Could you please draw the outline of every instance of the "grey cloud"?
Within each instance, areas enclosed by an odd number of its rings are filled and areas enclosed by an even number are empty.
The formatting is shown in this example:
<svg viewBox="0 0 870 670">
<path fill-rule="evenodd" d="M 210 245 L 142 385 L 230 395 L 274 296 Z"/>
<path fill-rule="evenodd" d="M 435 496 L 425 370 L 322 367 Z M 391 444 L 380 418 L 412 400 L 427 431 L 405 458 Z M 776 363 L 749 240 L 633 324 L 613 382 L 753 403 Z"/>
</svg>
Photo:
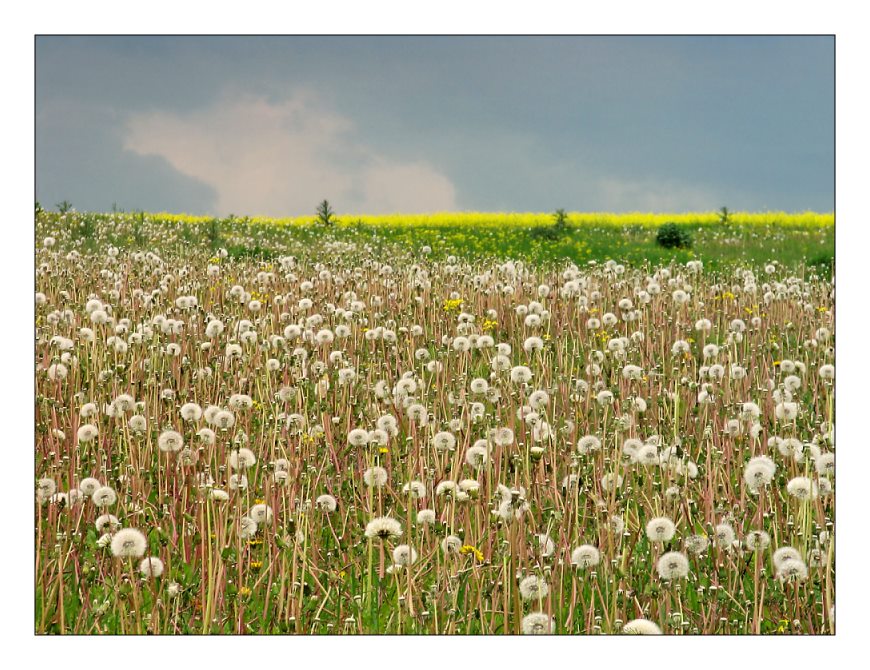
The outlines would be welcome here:
<svg viewBox="0 0 870 670">
<path fill-rule="evenodd" d="M 123 138 L 118 129 L 118 115 L 111 110 L 67 103 L 44 105 L 38 112 L 36 121 L 37 129 L 36 158 L 38 169 L 36 196 L 43 206 L 50 207 L 62 200 L 70 200 L 79 211 L 107 211 L 114 205 L 126 210 L 152 210 L 156 208 L 168 211 L 208 213 L 214 210 L 217 195 L 214 189 L 198 179 L 180 174 L 163 157 L 138 155 L 123 148 Z"/>
</svg>

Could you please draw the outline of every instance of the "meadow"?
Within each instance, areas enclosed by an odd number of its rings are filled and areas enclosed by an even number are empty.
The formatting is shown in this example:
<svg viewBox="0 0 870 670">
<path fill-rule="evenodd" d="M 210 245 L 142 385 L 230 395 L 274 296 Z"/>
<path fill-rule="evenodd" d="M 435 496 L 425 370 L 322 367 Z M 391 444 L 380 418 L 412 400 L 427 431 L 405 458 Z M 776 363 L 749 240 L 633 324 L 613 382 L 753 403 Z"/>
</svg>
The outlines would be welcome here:
<svg viewBox="0 0 870 670">
<path fill-rule="evenodd" d="M 772 259 L 791 268 L 804 263 L 829 274 L 834 255 L 834 218 L 833 214 L 768 212 L 764 213 L 728 213 L 724 220 L 721 212 L 678 214 L 625 213 L 567 213 L 566 228 L 555 232 L 552 213 L 448 213 L 425 215 L 339 216 L 333 226 L 322 226 L 313 216 L 288 219 L 239 217 L 213 218 L 161 213 L 54 213 L 40 210 L 37 215 L 37 236 L 53 235 L 62 246 L 92 249 L 111 244 L 120 248 L 182 252 L 193 245 L 226 249 L 231 257 L 275 258 L 327 242 L 348 243 L 382 254 L 409 247 L 430 248 L 433 260 L 457 254 L 467 259 L 519 259 L 536 263 L 560 263 L 566 260 L 579 264 L 616 258 L 625 263 L 653 266 L 701 258 L 711 269 L 749 263 L 760 267 Z M 655 242 L 657 227 L 670 221 L 693 237 L 690 249 L 664 249 Z"/>
<path fill-rule="evenodd" d="M 834 228 L 831 215 L 733 214 L 724 224 L 716 213 L 684 215 L 568 215 L 567 228 L 552 235 L 550 214 L 342 218 L 330 227 L 308 220 L 215 219 L 134 213 L 81 214 L 38 211 L 35 257 L 35 633 L 40 634 L 831 634 L 835 631 Z M 692 248 L 669 250 L 655 245 L 656 227 L 667 221 L 692 230 Z"/>
</svg>

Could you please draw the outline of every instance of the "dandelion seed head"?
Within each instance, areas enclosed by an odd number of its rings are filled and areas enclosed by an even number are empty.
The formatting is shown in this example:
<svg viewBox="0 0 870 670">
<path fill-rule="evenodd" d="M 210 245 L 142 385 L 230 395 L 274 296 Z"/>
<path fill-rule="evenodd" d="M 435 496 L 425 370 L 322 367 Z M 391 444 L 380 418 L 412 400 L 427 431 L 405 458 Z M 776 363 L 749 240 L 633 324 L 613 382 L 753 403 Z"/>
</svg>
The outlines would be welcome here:
<svg viewBox="0 0 870 670">
<path fill-rule="evenodd" d="M 667 581 L 674 580 L 686 577 L 689 571 L 689 562 L 685 555 L 679 552 L 673 551 L 662 555 L 657 562 L 656 567 L 659 577 L 663 580 Z"/>
<path fill-rule="evenodd" d="M 661 628 L 655 623 L 646 619 L 635 619 L 628 622 L 622 627 L 622 633 L 628 635 L 658 635 L 662 634 Z"/>
<path fill-rule="evenodd" d="M 379 517 L 370 521 L 367 525 L 365 531 L 365 536 L 368 538 L 393 539 L 401 537 L 403 531 L 401 523 L 390 517 Z"/>
<path fill-rule="evenodd" d="M 519 584 L 520 595 L 523 600 L 537 600 L 545 598 L 549 592 L 549 587 L 544 579 L 536 575 L 529 575 L 521 580 Z"/>
<path fill-rule="evenodd" d="M 116 532 L 112 538 L 110 546 L 113 556 L 121 558 L 141 558 L 147 549 L 147 540 L 144 534 L 136 528 L 124 528 Z"/>
<path fill-rule="evenodd" d="M 551 616 L 543 612 L 534 612 L 524 616 L 521 622 L 521 629 L 523 634 L 528 635 L 550 635 L 554 633 L 555 629 L 555 619 Z"/>
</svg>

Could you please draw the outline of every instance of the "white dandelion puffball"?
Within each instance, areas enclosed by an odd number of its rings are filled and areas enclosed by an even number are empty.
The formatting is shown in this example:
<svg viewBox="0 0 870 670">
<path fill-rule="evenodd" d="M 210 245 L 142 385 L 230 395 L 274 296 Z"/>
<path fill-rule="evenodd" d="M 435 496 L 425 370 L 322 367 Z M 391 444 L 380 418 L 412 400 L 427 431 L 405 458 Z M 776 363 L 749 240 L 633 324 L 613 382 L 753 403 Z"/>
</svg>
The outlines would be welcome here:
<svg viewBox="0 0 870 670">
<path fill-rule="evenodd" d="M 471 381 L 470 385 L 470 389 L 472 393 L 479 395 L 484 394 L 489 390 L 489 384 L 486 379 L 480 378 L 476 378 Z"/>
<path fill-rule="evenodd" d="M 549 394 L 542 390 L 536 390 L 529 396 L 528 401 L 529 405 L 535 410 L 544 410 L 550 401 Z"/>
<path fill-rule="evenodd" d="M 458 484 L 459 490 L 472 496 L 476 496 L 480 488 L 480 483 L 475 479 L 462 479 Z"/>
<path fill-rule="evenodd" d="M 791 559 L 783 561 L 776 565 L 776 577 L 782 581 L 804 581 L 808 576 L 808 570 L 804 560 L 799 559 Z"/>
<path fill-rule="evenodd" d="M 689 571 L 689 562 L 686 556 L 680 552 L 672 551 L 661 556 L 657 563 L 656 568 L 660 578 L 666 581 L 674 580 L 686 577 Z"/>
<path fill-rule="evenodd" d="M 374 466 L 366 470 L 363 475 L 363 480 L 368 487 L 379 488 L 385 486 L 388 480 L 388 474 L 387 470 L 379 466 Z"/>
<path fill-rule="evenodd" d="M 101 486 L 95 491 L 91 497 L 92 502 L 96 507 L 101 508 L 109 507 L 115 504 L 117 500 L 117 495 L 114 489 L 108 486 Z"/>
<path fill-rule="evenodd" d="M 95 526 L 98 533 L 113 532 L 120 528 L 120 521 L 113 515 L 109 514 L 105 514 L 98 517 L 95 521 Z"/>
<path fill-rule="evenodd" d="M 134 415 L 129 418 L 128 424 L 130 429 L 137 433 L 143 433 L 147 428 L 147 420 L 144 416 L 140 415 Z"/>
<path fill-rule="evenodd" d="M 674 522 L 670 519 L 666 517 L 658 517 L 649 521 L 646 526 L 646 532 L 647 536 L 651 542 L 661 543 L 670 541 L 674 536 L 676 529 Z"/>
<path fill-rule="evenodd" d="M 798 416 L 798 405 L 794 402 L 781 402 L 775 406 L 775 415 L 778 420 L 785 421 L 793 421 Z"/>
<path fill-rule="evenodd" d="M 784 546 L 777 549 L 773 554 L 772 559 L 775 567 L 777 567 L 781 564 L 787 561 L 802 561 L 803 559 L 800 553 L 796 548 L 789 546 Z"/>
<path fill-rule="evenodd" d="M 807 500 L 818 497 L 819 493 L 819 488 L 816 482 L 807 477 L 800 476 L 792 479 L 786 485 L 787 492 L 794 497 L 800 500 Z"/>
<path fill-rule="evenodd" d="M 97 427 L 91 424 L 84 424 L 77 430 L 77 438 L 79 442 L 83 442 L 85 443 L 93 441 L 98 435 L 99 431 Z"/>
<path fill-rule="evenodd" d="M 762 530 L 753 530 L 746 534 L 745 539 L 746 547 L 751 551 L 763 551 L 770 545 L 771 539 L 769 534 Z"/>
<path fill-rule="evenodd" d="M 600 552 L 596 547 L 586 544 L 578 547 L 574 549 L 571 555 L 571 564 L 579 568 L 584 569 L 596 566 L 600 561 Z"/>
<path fill-rule="evenodd" d="M 255 536 L 258 530 L 258 523 L 252 518 L 248 516 L 245 516 L 240 519 L 239 526 L 239 535 L 241 539 L 246 540 Z"/>
<path fill-rule="evenodd" d="M 414 549 L 408 545 L 401 544 L 403 545 L 398 545 L 393 549 L 392 556 L 395 565 L 404 566 L 409 566 L 416 562 L 418 555 L 415 549 Z"/>
<path fill-rule="evenodd" d="M 767 457 L 762 456 L 751 459 L 744 468 L 744 481 L 751 490 L 756 491 L 759 487 L 769 485 L 774 477 L 776 467 L 773 461 Z"/>
<path fill-rule="evenodd" d="M 507 427 L 500 427 L 493 430 L 491 434 L 492 441 L 499 446 L 505 447 L 513 444 L 515 437 L 514 431 Z"/>
<path fill-rule="evenodd" d="M 814 462 L 817 473 L 822 474 L 834 474 L 835 455 L 831 452 L 827 452 L 816 457 Z"/>
<path fill-rule="evenodd" d="M 153 556 L 144 558 L 139 565 L 139 572 L 146 578 L 151 577 L 156 578 L 161 576 L 164 571 L 164 563 L 159 557 Z"/>
<path fill-rule="evenodd" d="M 716 544 L 723 549 L 730 549 L 735 541 L 736 535 L 734 530 L 728 523 L 722 523 L 715 526 L 714 533 Z"/>
<path fill-rule="evenodd" d="M 524 635 L 550 635 L 554 633 L 555 629 L 555 618 L 543 612 L 534 612 L 525 616 L 521 622 L 521 630 Z"/>
<path fill-rule="evenodd" d="M 237 450 L 230 451 L 229 462 L 231 468 L 236 471 L 241 470 L 245 470 L 255 465 L 257 461 L 256 457 L 250 449 L 242 447 Z"/>
<path fill-rule="evenodd" d="M 647 619 L 635 619 L 628 622 L 622 627 L 622 633 L 628 635 L 661 635 L 663 630 L 655 623 Z"/>
<path fill-rule="evenodd" d="M 172 453 L 180 451 L 184 445 L 183 437 L 178 432 L 169 430 L 171 431 L 165 431 L 158 437 L 158 448 L 163 452 L 172 452 Z"/>
<path fill-rule="evenodd" d="M 248 486 L 248 477 L 244 474 L 235 473 L 230 476 L 228 483 L 230 490 L 236 491 L 237 490 L 246 490 Z"/>
<path fill-rule="evenodd" d="M 273 517 L 273 512 L 271 508 L 265 504 L 259 503 L 252 506 L 248 512 L 248 516 L 261 525 L 267 525 L 271 524 Z"/>
<path fill-rule="evenodd" d="M 407 415 L 409 420 L 418 426 L 427 426 L 429 421 L 428 409 L 423 405 L 419 403 L 413 403 L 407 407 Z"/>
<path fill-rule="evenodd" d="M 337 502 L 336 498 L 328 494 L 322 494 L 316 499 L 315 504 L 317 508 L 326 513 L 333 513 L 337 508 Z"/>
<path fill-rule="evenodd" d="M 486 440 L 483 445 L 473 445 L 466 450 L 465 456 L 465 460 L 467 464 L 476 469 L 481 467 L 486 464 L 489 456 L 489 450 L 486 445 Z"/>
<path fill-rule="evenodd" d="M 522 579 L 519 584 L 519 588 L 520 594 L 523 600 L 543 599 L 549 594 L 549 587 L 544 579 L 536 575 L 531 575 Z"/>
<path fill-rule="evenodd" d="M 377 538 L 384 539 L 401 537 L 403 531 L 401 523 L 395 519 L 388 517 L 379 517 L 370 521 L 367 525 L 365 531 L 365 536 L 370 539 Z"/>
<path fill-rule="evenodd" d="M 417 512 L 416 518 L 417 524 L 425 526 L 435 523 L 436 519 L 436 514 L 434 510 L 430 509 L 425 509 Z"/>
<path fill-rule="evenodd" d="M 709 547 L 710 543 L 709 538 L 703 534 L 695 534 L 686 538 L 684 542 L 685 547 L 688 552 L 697 555 L 701 554 Z"/>
<path fill-rule="evenodd" d="M 367 445 L 369 440 L 369 431 L 360 428 L 351 430 L 348 434 L 348 442 L 351 446 L 360 447 Z"/>
<path fill-rule="evenodd" d="M 640 439 L 634 438 L 627 438 L 623 443 L 621 450 L 624 455 L 634 460 L 638 451 L 645 445 Z M 581 438 L 581 442 L 589 437 L 589 436 Z M 583 450 L 579 453 L 585 453 Z"/>
<path fill-rule="evenodd" d="M 525 366 L 516 366 L 511 369 L 510 376 L 511 381 L 516 384 L 526 384 L 530 382 L 533 376 L 531 370 Z"/>
<path fill-rule="evenodd" d="M 424 483 L 416 480 L 405 484 L 403 487 L 403 492 L 410 495 L 412 499 L 421 499 L 426 497 L 426 487 Z"/>
<path fill-rule="evenodd" d="M 126 528 L 118 531 L 112 538 L 110 546 L 113 556 L 121 558 L 139 558 L 143 556 L 147 548 L 147 540 L 145 535 L 139 530 L 132 528 Z"/>
<path fill-rule="evenodd" d="M 602 444 L 599 437 L 592 435 L 587 435 L 579 439 L 577 446 L 577 449 L 580 454 L 587 454 L 587 453 L 600 450 Z"/>
<path fill-rule="evenodd" d="M 202 418 L 203 412 L 202 408 L 197 403 L 186 403 L 180 408 L 179 412 L 183 420 L 190 422 L 197 422 Z"/>
<path fill-rule="evenodd" d="M 446 451 L 450 451 L 454 449 L 456 444 L 456 437 L 451 433 L 447 431 L 442 431 L 435 434 L 432 439 L 432 444 L 436 451 L 442 452 Z"/>
<path fill-rule="evenodd" d="M 455 493 L 457 486 L 456 482 L 452 480 L 444 480 L 439 482 L 435 490 L 435 495 L 439 497 L 447 495 L 452 495 Z"/>
<path fill-rule="evenodd" d="M 47 501 L 57 492 L 57 486 L 54 480 L 50 478 L 41 478 L 37 483 L 37 496 L 40 501 Z"/>
<path fill-rule="evenodd" d="M 639 448 L 634 455 L 632 461 L 641 465 L 649 467 L 659 464 L 659 456 L 658 449 L 655 445 L 647 444 Z"/>
</svg>

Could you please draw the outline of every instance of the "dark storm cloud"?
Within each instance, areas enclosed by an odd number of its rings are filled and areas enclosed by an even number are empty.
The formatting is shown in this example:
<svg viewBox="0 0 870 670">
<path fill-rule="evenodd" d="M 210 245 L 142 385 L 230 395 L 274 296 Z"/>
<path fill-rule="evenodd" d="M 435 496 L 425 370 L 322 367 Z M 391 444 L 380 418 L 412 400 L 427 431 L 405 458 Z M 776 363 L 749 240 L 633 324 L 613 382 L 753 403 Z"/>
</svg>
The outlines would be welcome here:
<svg viewBox="0 0 870 670">
<path fill-rule="evenodd" d="M 80 208 L 133 207 L 209 212 L 307 213 L 321 197 L 330 197 L 344 210 L 386 211 L 415 209 L 544 210 L 560 207 L 589 210 L 713 209 L 726 204 L 733 209 L 833 209 L 833 38 L 53 38 L 37 40 L 37 189 L 46 204 L 66 197 Z"/>
</svg>

